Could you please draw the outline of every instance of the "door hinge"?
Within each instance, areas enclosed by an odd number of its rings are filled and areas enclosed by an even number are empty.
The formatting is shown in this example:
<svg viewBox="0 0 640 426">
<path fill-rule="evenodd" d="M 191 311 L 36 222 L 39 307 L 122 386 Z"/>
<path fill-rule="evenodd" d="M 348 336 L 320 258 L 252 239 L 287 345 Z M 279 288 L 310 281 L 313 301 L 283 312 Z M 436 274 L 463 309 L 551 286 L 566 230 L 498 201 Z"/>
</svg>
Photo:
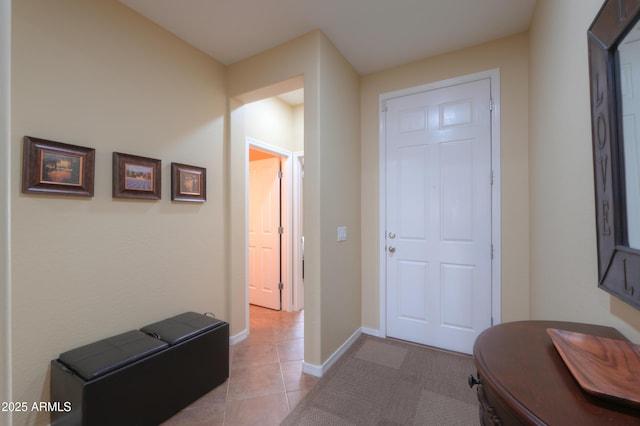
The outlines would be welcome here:
<svg viewBox="0 0 640 426">
<path fill-rule="evenodd" d="M 495 325 L 494 324 L 494 320 L 492 316 L 491 318 L 491 326 Z"/>
<path fill-rule="evenodd" d="M 490 257 L 492 261 L 494 258 L 494 246 L 495 245 L 491 244 L 490 249 Z"/>
<path fill-rule="evenodd" d="M 492 111 L 494 110 L 494 102 L 493 98 L 490 98 L 489 103 L 489 110 Z"/>
<path fill-rule="evenodd" d="M 278 288 L 279 290 L 283 290 L 284 285 L 282 284 L 284 283 L 280 282 L 278 284 Z"/>
<path fill-rule="evenodd" d="M 280 235 L 284 234 L 284 228 L 281 226 L 278 227 L 278 232 Z"/>
<path fill-rule="evenodd" d="M 278 178 L 281 179 L 283 178 L 283 173 L 280 169 L 278 172 Z"/>
<path fill-rule="evenodd" d="M 490 185 L 493 185 L 494 183 L 494 173 L 492 169 L 490 172 Z"/>
</svg>

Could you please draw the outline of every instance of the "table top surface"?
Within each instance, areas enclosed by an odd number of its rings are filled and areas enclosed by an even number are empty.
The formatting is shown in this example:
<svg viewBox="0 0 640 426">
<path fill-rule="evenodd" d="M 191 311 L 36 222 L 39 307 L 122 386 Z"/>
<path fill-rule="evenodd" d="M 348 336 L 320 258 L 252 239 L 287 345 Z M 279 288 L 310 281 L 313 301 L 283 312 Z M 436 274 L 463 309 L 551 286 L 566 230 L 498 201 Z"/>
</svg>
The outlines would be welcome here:
<svg viewBox="0 0 640 426">
<path fill-rule="evenodd" d="M 522 321 L 501 324 L 488 329 L 479 336 L 474 347 L 474 359 L 484 387 L 491 389 L 519 417 L 532 423 L 565 424 L 569 421 L 573 424 L 606 424 L 627 425 L 640 424 L 640 410 L 588 394 L 580 388 L 559 354 L 547 332 L 547 327 L 621 340 L 628 340 L 614 328 L 587 324 L 553 321 Z"/>
</svg>

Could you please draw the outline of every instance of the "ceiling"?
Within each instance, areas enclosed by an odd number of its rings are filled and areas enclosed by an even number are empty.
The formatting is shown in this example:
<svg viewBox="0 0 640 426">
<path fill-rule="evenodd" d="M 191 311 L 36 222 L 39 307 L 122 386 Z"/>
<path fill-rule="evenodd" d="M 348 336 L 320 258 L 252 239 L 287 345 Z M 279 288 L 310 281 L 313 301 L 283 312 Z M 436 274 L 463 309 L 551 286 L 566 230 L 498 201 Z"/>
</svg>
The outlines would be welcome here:
<svg viewBox="0 0 640 426">
<path fill-rule="evenodd" d="M 224 64 L 229 65 L 317 29 L 327 36 L 361 76 L 427 57 L 479 44 L 528 30 L 537 0 L 265 0 L 119 0 L 123 3 Z"/>
<path fill-rule="evenodd" d="M 315 30 L 320 30 L 327 36 L 361 75 L 365 75 L 417 60 L 490 41 L 528 30 L 537 0 L 263 0 L 119 0 L 124 4 L 224 64 L 229 65 Z M 299 90 L 279 96 L 282 100 L 293 106 L 303 103 L 303 91 Z"/>
</svg>

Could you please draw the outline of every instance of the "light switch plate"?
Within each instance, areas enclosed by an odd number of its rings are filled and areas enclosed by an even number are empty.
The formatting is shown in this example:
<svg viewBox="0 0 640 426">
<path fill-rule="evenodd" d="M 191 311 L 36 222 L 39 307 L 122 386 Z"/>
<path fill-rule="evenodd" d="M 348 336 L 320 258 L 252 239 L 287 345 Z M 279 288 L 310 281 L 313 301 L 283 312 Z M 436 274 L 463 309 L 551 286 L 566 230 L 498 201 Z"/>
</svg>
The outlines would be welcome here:
<svg viewBox="0 0 640 426">
<path fill-rule="evenodd" d="M 347 239 L 347 227 L 345 226 L 341 226 L 337 228 L 337 240 L 340 241 L 346 241 Z"/>
</svg>

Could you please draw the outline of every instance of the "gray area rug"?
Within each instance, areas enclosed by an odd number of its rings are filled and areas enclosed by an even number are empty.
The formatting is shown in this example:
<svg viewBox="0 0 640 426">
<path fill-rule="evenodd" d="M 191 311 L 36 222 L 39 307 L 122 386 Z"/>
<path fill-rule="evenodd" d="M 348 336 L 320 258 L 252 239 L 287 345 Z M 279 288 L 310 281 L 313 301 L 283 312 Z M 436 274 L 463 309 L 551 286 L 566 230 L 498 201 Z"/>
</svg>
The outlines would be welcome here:
<svg viewBox="0 0 640 426">
<path fill-rule="evenodd" d="M 449 426 L 479 425 L 478 404 L 475 390 L 468 389 L 467 376 L 476 370 L 471 357 L 388 339 L 383 339 L 362 334 L 281 424 L 285 426 L 314 425 L 432 425 Z"/>
</svg>

